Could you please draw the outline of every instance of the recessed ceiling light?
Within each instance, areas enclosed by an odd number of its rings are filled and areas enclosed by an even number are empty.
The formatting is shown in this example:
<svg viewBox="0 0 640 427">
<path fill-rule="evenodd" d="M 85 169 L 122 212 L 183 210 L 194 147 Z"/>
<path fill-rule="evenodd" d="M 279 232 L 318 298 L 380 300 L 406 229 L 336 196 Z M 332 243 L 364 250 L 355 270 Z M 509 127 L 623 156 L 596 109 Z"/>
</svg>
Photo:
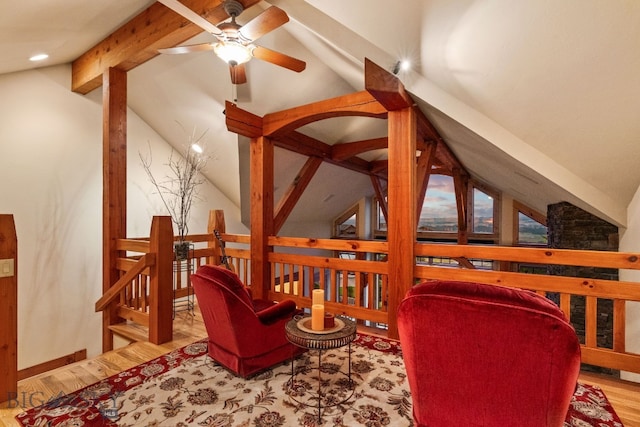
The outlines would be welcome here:
<svg viewBox="0 0 640 427">
<path fill-rule="evenodd" d="M 48 55 L 43 53 L 44 54 L 38 54 L 33 56 L 28 59 L 31 61 L 41 61 L 48 58 Z"/>
</svg>

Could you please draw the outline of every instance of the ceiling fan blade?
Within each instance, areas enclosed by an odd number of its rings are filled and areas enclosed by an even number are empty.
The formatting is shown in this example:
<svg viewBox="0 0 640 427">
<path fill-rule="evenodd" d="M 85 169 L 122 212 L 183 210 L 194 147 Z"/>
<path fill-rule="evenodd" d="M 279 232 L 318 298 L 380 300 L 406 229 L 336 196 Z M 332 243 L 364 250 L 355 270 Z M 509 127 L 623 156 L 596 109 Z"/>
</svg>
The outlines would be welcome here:
<svg viewBox="0 0 640 427">
<path fill-rule="evenodd" d="M 303 71 L 306 67 L 306 63 L 300 60 L 278 52 L 259 46 L 258 46 L 253 49 L 253 56 L 264 61 L 298 72 Z"/>
<path fill-rule="evenodd" d="M 187 7 L 177 0 L 157 0 L 161 3 L 190 21 L 199 26 L 203 29 L 216 36 L 220 37 L 224 34 L 219 28 L 199 15 L 195 12 Z"/>
<path fill-rule="evenodd" d="M 237 65 L 231 65 L 229 66 L 231 78 L 232 83 L 237 85 L 241 84 L 245 84 L 247 81 L 245 64 L 241 64 Z"/>
<path fill-rule="evenodd" d="M 165 54 L 179 54 L 196 52 L 203 51 L 209 51 L 214 49 L 214 43 L 201 43 L 203 44 L 188 45 L 180 46 L 169 48 L 158 49 L 159 52 Z"/>
<path fill-rule="evenodd" d="M 256 17 L 241 27 L 239 31 L 242 36 L 246 39 L 253 41 L 284 24 L 289 21 L 288 15 L 281 9 L 275 6 L 271 6 Z"/>
</svg>

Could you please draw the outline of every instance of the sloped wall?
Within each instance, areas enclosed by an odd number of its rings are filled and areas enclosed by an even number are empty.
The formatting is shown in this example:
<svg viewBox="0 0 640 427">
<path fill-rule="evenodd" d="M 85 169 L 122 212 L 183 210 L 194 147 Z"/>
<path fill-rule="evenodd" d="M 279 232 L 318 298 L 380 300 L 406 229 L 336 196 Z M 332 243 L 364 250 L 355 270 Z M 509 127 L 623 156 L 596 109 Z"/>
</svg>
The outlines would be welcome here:
<svg viewBox="0 0 640 427">
<path fill-rule="evenodd" d="M 0 76 L 0 212 L 14 215 L 19 244 L 18 299 L 18 368 L 23 369 L 86 348 L 89 358 L 101 353 L 101 313 L 94 313 L 94 304 L 102 290 L 102 95 L 101 88 L 84 97 L 70 91 L 71 66 L 63 65 Z M 163 176 L 170 146 L 130 109 L 128 117 L 128 197 L 127 231 L 129 236 L 148 236 L 152 216 L 166 214 L 140 164 L 138 151 L 152 148 L 154 155 L 154 169 Z M 247 228 L 241 225 L 239 209 L 208 182 L 202 187 L 201 198 L 193 210 L 191 233 L 206 232 L 209 209 L 224 209 L 229 232 L 247 233 Z"/>
</svg>

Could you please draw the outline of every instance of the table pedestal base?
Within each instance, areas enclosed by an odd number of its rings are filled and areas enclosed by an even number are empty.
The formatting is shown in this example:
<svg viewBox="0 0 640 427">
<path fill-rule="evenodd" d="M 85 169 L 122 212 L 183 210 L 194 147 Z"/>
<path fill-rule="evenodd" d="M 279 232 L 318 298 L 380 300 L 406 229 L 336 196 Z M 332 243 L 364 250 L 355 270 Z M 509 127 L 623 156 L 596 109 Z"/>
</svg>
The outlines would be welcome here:
<svg viewBox="0 0 640 427">
<path fill-rule="evenodd" d="M 322 375 L 322 350 L 316 350 L 318 354 L 317 377 L 317 385 L 318 383 L 317 393 L 311 393 L 310 397 L 305 401 L 299 398 L 297 388 L 299 385 L 304 388 L 300 394 L 308 394 L 306 388 L 296 380 L 295 361 L 293 355 L 291 361 L 291 377 L 287 384 L 289 397 L 298 404 L 310 407 L 318 408 L 318 421 L 321 421 L 323 409 L 340 405 L 345 403 L 352 398 L 355 391 L 355 386 L 354 382 L 351 378 L 351 342 L 348 345 L 348 370 L 346 373 L 342 371 L 336 373 L 346 377 L 347 385 L 350 391 L 343 395 L 336 398 L 332 398 L 338 395 L 338 391 L 343 390 L 345 386 L 339 387 L 336 383 L 336 387 L 332 387 L 329 380 L 323 380 Z M 335 394 L 330 393 L 333 389 L 337 390 Z M 317 403 L 313 402 L 317 400 Z"/>
</svg>

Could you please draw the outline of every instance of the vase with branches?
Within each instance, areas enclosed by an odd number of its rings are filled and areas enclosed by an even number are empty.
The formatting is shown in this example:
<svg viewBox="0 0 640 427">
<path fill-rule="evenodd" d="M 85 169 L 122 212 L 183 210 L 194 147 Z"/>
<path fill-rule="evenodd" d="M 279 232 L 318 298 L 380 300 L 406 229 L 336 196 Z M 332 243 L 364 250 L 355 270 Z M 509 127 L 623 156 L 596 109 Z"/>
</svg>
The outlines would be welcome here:
<svg viewBox="0 0 640 427">
<path fill-rule="evenodd" d="M 198 197 L 198 187 L 206 181 L 202 174 L 209 158 L 205 153 L 202 142 L 207 131 L 199 134 L 194 129 L 188 136 L 186 142 L 180 151 L 172 148 L 168 161 L 165 165 L 170 169 L 163 179 L 157 179 L 151 171 L 152 157 L 150 148 L 148 155 L 139 154 L 142 165 L 151 182 L 156 189 L 177 230 L 178 241 L 175 246 L 176 258 L 181 259 L 186 258 L 189 246 L 185 239 L 188 234 L 191 210 L 193 203 Z"/>
</svg>

